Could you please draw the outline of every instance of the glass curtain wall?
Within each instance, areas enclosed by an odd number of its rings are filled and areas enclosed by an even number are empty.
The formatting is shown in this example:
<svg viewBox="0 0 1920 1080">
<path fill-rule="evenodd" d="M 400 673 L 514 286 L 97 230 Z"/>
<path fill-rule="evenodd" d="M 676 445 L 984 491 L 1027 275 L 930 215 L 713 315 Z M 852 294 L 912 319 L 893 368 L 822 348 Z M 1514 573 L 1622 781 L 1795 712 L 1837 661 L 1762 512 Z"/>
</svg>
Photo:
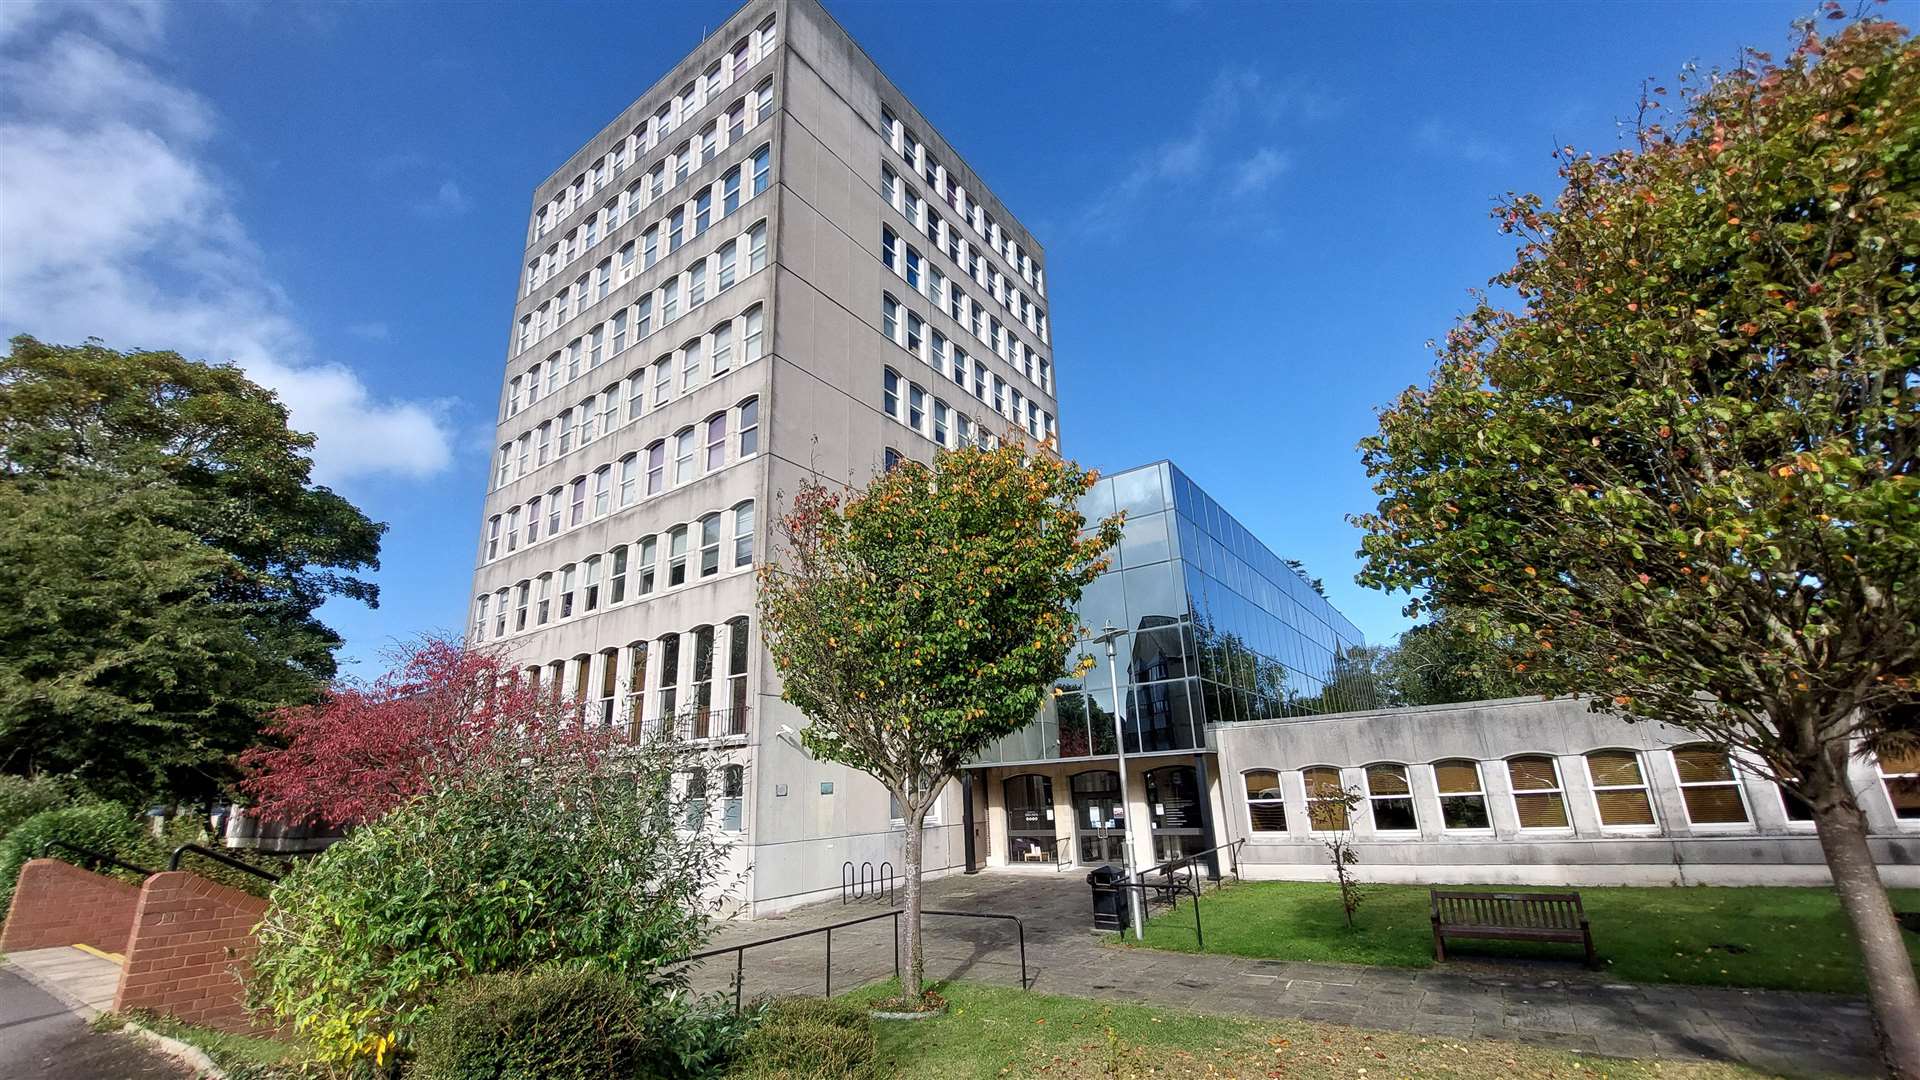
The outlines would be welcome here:
<svg viewBox="0 0 1920 1080">
<path fill-rule="evenodd" d="M 1079 621 L 1095 633 L 1110 625 L 1127 631 L 1116 643 L 1116 664 L 1127 720 L 1125 739 L 1129 754 L 1205 748 L 1207 724 L 1367 708 L 1374 704 L 1364 681 L 1347 674 L 1346 654 L 1364 643 L 1361 633 L 1295 570 L 1258 540 L 1169 461 L 1104 476 L 1083 500 L 1082 511 L 1090 523 L 1122 510 L 1128 518 L 1110 569 L 1087 587 L 1079 605 Z M 1082 679 L 1061 679 L 1035 723 L 1006 737 L 976 760 L 981 764 L 1095 757 L 1114 753 L 1114 686 L 1104 650 L 1089 643 L 1082 651 L 1096 662 Z"/>
</svg>

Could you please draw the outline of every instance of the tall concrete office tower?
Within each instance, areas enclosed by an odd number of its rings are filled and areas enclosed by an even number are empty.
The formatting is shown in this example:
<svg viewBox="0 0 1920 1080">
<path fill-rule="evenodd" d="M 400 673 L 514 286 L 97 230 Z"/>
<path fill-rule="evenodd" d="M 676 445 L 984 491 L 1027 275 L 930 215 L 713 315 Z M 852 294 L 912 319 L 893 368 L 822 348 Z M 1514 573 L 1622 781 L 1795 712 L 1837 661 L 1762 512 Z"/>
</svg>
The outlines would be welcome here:
<svg viewBox="0 0 1920 1080">
<path fill-rule="evenodd" d="M 753 565 L 767 555 L 768 523 L 805 476 L 858 485 L 900 458 L 930 460 L 937 445 L 1058 437 L 1043 250 L 961 157 L 814 0 L 752 0 L 536 187 L 505 370 L 472 602 L 472 639 L 508 648 L 527 674 L 579 704 L 588 722 L 639 731 L 667 726 L 726 751 L 725 763 L 690 779 L 749 866 L 740 899 L 757 915 L 836 892 L 845 863 L 900 861 L 903 834 L 877 781 L 803 755 L 791 733 L 807 721 L 779 699 L 779 679 L 758 636 Z M 960 861 L 960 800 L 949 791 L 928 834 L 927 867 L 948 868 Z"/>
</svg>

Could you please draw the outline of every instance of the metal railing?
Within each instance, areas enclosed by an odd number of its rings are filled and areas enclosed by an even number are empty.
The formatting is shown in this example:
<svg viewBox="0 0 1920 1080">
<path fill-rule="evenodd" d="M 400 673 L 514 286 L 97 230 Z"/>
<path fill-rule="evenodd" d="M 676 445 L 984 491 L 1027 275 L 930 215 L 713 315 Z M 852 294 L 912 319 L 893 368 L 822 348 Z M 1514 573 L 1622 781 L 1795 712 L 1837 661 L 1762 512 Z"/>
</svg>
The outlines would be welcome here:
<svg viewBox="0 0 1920 1080">
<path fill-rule="evenodd" d="M 1201 911 L 1201 869 L 1207 869 L 1209 880 L 1219 881 L 1221 877 L 1210 867 L 1200 867 L 1201 860 L 1223 850 L 1228 852 L 1232 874 L 1236 880 L 1240 879 L 1238 851 L 1246 842 L 1245 837 L 1222 845 L 1183 855 L 1137 872 L 1132 880 L 1092 886 L 1096 890 L 1141 889 L 1143 911 L 1148 901 L 1157 899 L 1167 903 L 1170 911 L 1177 909 L 1178 898 L 1182 893 L 1191 896 L 1193 901 L 1196 948 L 1205 948 Z M 1149 880 L 1149 875 L 1160 875 L 1160 881 Z"/>
<path fill-rule="evenodd" d="M 276 883 L 281 880 L 281 876 L 224 853 L 195 844 L 182 844 L 173 850 L 169 859 L 168 868 L 171 872 L 180 870 L 184 855 L 192 853 L 207 859 Z"/>
<path fill-rule="evenodd" d="M 884 912 L 741 944 L 700 951 L 674 962 L 671 966 L 693 963 L 732 953 L 736 961 L 733 983 L 736 1014 L 743 1008 L 744 958 L 748 950 L 819 934 L 825 934 L 825 996 L 832 997 L 832 931 L 889 918 L 893 919 L 893 952 L 894 978 L 901 978 L 899 918 L 905 913 L 904 909 L 895 908 Z M 1017 928 L 1020 965 L 1020 981 L 1023 990 L 1031 990 L 1032 981 L 1028 972 L 1023 921 L 1016 915 L 923 909 L 922 916 L 974 918 L 1011 921 Z"/>
<path fill-rule="evenodd" d="M 42 855 L 55 848 L 63 849 L 87 860 L 95 866 L 108 865 L 147 877 L 152 875 L 154 871 L 119 859 L 111 855 L 85 848 L 57 839 L 49 839 L 42 844 Z"/>
<path fill-rule="evenodd" d="M 889 904 L 895 902 L 895 888 L 897 876 L 890 861 L 883 861 L 877 870 L 872 862 L 863 862 L 856 873 L 853 862 L 843 862 L 842 887 L 842 898 L 843 906 L 853 901 L 865 900 L 871 895 L 874 899 L 885 898 Z"/>
<path fill-rule="evenodd" d="M 690 709 L 677 712 L 671 717 L 653 717 L 642 720 L 633 718 L 633 710 L 641 703 L 630 698 L 628 717 L 624 734 L 627 739 L 635 741 L 664 734 L 680 741 L 713 741 L 745 738 L 751 717 L 752 706 L 716 709 Z M 612 699 L 602 699 L 609 704 Z"/>
</svg>

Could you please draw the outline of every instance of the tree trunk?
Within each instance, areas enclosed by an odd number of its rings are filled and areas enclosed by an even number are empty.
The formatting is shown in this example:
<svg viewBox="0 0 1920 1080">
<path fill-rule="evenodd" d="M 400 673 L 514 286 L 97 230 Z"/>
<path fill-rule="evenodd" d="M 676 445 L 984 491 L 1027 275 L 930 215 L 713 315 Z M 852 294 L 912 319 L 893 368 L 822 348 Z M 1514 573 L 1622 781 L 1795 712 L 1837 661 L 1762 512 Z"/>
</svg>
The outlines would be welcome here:
<svg viewBox="0 0 1920 1080">
<path fill-rule="evenodd" d="M 1887 894 L 1869 849 L 1865 819 L 1844 777 L 1844 759 L 1837 763 L 1828 758 L 1806 780 L 1819 838 L 1841 905 L 1854 930 L 1863 963 L 1881 1059 L 1887 1075 L 1898 1080 L 1920 1080 L 1920 988 Z"/>
<path fill-rule="evenodd" d="M 906 908 L 903 918 L 905 925 L 907 962 L 903 975 L 902 995 L 917 1001 L 923 991 L 924 961 L 921 926 L 922 896 L 922 830 L 926 809 L 909 805 L 908 811 L 903 874 L 905 878 Z"/>
</svg>

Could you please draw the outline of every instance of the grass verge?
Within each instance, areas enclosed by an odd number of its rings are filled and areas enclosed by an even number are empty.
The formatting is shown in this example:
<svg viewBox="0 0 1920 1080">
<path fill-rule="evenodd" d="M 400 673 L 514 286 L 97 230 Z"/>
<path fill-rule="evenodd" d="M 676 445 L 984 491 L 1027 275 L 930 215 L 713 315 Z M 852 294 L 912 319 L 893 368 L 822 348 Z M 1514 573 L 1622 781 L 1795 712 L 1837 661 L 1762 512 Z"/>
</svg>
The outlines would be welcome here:
<svg viewBox="0 0 1920 1080">
<path fill-rule="evenodd" d="M 1556 1078 L 1560 1080 L 1747 1080 L 1766 1075 L 1731 1065 L 1665 1061 L 1625 1061 L 1499 1041 L 1465 1041 L 1357 1029 L 1308 1021 L 1258 1020 L 1025 992 L 1012 989 L 956 982 L 938 987 L 951 1003 L 946 1015 L 926 1020 L 876 1022 L 879 1075 L 935 1080 L 1012 1077 L 1084 1078 L 1207 1077 L 1286 1077 L 1292 1080 L 1351 1080 L 1355 1077 L 1410 1077 L 1440 1080 L 1491 1080 L 1495 1078 Z M 848 1000 L 864 1002 L 898 992 L 891 981 L 849 993 Z"/>
<path fill-rule="evenodd" d="M 199 1049 L 234 1080 L 272 1080 L 309 1075 L 308 1058 L 303 1048 L 296 1043 L 263 1035 L 244 1035 L 186 1023 L 171 1017 L 140 1011 L 127 1014 L 103 1014 L 95 1023 L 100 1028 L 115 1028 L 130 1020 L 153 1032 L 176 1039 Z"/>
<path fill-rule="evenodd" d="M 1697 886 L 1654 888 L 1605 887 L 1579 889 L 1607 975 L 1626 981 L 1855 993 L 1865 991 L 1854 939 L 1831 889 Z M 1201 910 L 1206 952 L 1271 959 L 1414 967 L 1433 965 L 1427 886 L 1368 885 L 1352 929 L 1346 927 L 1335 885 L 1317 882 L 1249 882 L 1230 885 L 1204 897 Z M 1578 945 L 1466 941 L 1447 947 L 1462 958 L 1580 958 Z M 1149 921 L 1142 944 L 1155 948 L 1196 952 L 1191 901 Z M 1920 910 L 1920 890 L 1892 890 L 1896 909 Z M 1906 945 L 1920 967 L 1920 935 L 1908 934 Z M 1504 891 L 1562 891 L 1503 887 Z"/>
</svg>

